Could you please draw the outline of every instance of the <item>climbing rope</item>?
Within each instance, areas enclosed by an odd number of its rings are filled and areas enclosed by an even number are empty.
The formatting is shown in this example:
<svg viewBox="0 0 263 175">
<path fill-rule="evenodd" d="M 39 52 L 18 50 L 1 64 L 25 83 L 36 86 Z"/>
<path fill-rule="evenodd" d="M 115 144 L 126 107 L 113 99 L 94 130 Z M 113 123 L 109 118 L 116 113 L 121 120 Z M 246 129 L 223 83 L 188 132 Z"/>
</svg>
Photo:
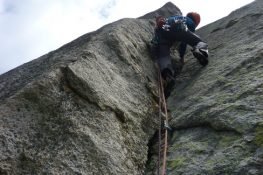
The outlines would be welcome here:
<svg viewBox="0 0 263 175">
<path fill-rule="evenodd" d="M 166 167 L 167 151 L 168 133 L 167 129 L 168 127 L 168 119 L 167 110 L 166 101 L 165 97 L 164 92 L 163 82 L 160 70 L 158 67 L 158 81 L 159 105 L 159 120 L 160 126 L 159 124 L 158 139 L 158 158 L 157 173 L 158 175 L 165 175 L 166 173 Z M 161 174 L 160 174 L 160 170 L 161 170 Z"/>
</svg>

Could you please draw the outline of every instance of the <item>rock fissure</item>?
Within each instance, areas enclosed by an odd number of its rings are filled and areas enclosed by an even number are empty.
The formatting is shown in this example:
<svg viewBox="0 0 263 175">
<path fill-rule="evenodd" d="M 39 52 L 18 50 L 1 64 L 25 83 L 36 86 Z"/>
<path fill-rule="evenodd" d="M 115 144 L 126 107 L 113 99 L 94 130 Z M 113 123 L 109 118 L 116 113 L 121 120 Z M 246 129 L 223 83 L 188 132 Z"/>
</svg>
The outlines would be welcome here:
<svg viewBox="0 0 263 175">
<path fill-rule="evenodd" d="M 156 113 L 156 105 L 158 101 L 156 70 L 150 52 L 150 41 L 152 37 L 155 23 L 154 16 L 162 15 L 166 16 L 182 14 L 180 10 L 170 2 L 166 5 L 137 19 L 125 18 L 107 25 L 93 32 L 82 36 L 60 48 L 6 73 L 0 76 L 0 174 L 125 174 L 129 175 L 154 174 L 156 170 L 157 141 L 156 132 L 159 126 L 158 117 Z M 263 174 L 262 162 L 263 158 L 262 140 L 263 106 L 262 86 L 263 82 L 262 71 L 262 17 L 263 1 L 257 0 L 250 4 L 213 23 L 201 28 L 197 32 L 209 45 L 210 52 L 209 63 L 206 67 L 201 67 L 190 51 L 186 54 L 184 67 L 180 64 L 176 44 L 171 50 L 177 75 L 176 80 L 176 86 L 168 100 L 168 107 L 172 115 L 170 125 L 174 130 L 170 136 L 167 158 L 167 174 L 189 174 L 193 175 L 202 174 L 212 175 L 217 174 L 244 174 L 259 175 Z"/>
</svg>

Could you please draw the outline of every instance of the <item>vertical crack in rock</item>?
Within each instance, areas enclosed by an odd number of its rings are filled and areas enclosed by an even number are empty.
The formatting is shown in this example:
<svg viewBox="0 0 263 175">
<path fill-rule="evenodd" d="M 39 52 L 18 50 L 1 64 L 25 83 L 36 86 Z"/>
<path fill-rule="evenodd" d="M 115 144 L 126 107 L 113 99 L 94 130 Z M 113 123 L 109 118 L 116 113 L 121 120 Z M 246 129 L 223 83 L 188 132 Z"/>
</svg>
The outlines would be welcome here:
<svg viewBox="0 0 263 175">
<path fill-rule="evenodd" d="M 152 174 L 156 169 L 156 132 L 158 125 L 156 106 L 157 96 L 157 80 L 155 67 L 149 52 L 150 42 L 153 32 L 155 15 L 169 16 L 181 13 L 179 9 L 170 2 L 159 9 L 149 13 L 137 19 L 126 18 L 104 26 L 96 31 L 82 36 L 60 48 L 6 73 L 0 76 L 0 174 Z M 173 130 L 169 137 L 167 168 L 167 174 L 244 174 L 259 175 L 263 174 L 263 155 L 262 140 L 263 108 L 262 45 L 263 27 L 262 16 L 263 1 L 258 0 L 233 12 L 228 16 L 198 30 L 197 33 L 208 42 L 210 51 L 209 65 L 205 67 L 200 66 L 197 60 L 193 58 L 191 52 L 187 55 L 184 67 L 177 65 L 178 75 L 176 79 L 176 87 L 168 101 L 168 107 L 171 112 L 171 118 L 170 123 Z M 176 64 L 179 59 L 174 45 L 172 52 L 173 60 Z"/>
</svg>

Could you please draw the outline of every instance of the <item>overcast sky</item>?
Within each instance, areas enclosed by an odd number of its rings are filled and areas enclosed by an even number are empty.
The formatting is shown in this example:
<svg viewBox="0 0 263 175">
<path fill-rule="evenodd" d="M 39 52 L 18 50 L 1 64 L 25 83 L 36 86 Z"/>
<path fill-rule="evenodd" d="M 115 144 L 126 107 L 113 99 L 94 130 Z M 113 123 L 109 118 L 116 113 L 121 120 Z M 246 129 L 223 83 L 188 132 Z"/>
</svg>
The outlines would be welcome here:
<svg viewBox="0 0 263 175">
<path fill-rule="evenodd" d="M 127 17 L 135 18 L 157 9 L 164 5 L 169 0 L 0 0 L 0 74 L 1 74 L 22 64 L 39 57 L 71 41 L 84 34 L 97 29 L 108 23 Z M 170 0 L 178 7 L 179 7 L 184 15 L 190 11 L 195 11 L 200 13 L 201 17 L 200 27 L 226 16 L 231 12 L 253 1 L 253 0 Z"/>
</svg>

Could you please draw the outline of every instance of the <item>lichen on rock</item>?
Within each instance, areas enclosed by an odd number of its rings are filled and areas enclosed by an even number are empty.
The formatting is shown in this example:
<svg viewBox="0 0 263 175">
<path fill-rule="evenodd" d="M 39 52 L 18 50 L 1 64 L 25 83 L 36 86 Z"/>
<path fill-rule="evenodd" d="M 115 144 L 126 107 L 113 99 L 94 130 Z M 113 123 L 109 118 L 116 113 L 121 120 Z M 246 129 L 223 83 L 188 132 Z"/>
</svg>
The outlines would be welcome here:
<svg viewBox="0 0 263 175">
<path fill-rule="evenodd" d="M 127 18 L 111 23 L 93 32 L 82 36 L 60 48 L 6 73 L 0 76 L 0 174 L 141 174 L 155 174 L 157 169 L 157 131 L 159 127 L 157 106 L 157 73 L 149 51 L 150 41 L 153 34 L 154 23 L 153 16 L 158 15 L 167 15 L 181 14 L 180 10 L 170 2 L 163 7 L 137 19 Z M 167 158 L 167 174 L 205 174 L 209 175 L 220 174 L 244 174 L 259 175 L 263 174 L 263 108 L 263 86 L 262 61 L 263 54 L 262 37 L 263 33 L 262 12 L 263 4 L 261 0 L 257 0 L 252 3 L 235 11 L 228 16 L 198 30 L 197 33 L 208 42 L 210 52 L 209 63 L 206 67 L 202 67 L 190 52 L 186 56 L 185 66 L 176 65 L 177 71 L 176 86 L 168 100 L 169 115 L 171 116 L 169 123 L 173 131 L 169 133 L 169 144 Z M 172 51 L 173 61 L 177 64 L 179 59 L 174 45 Z"/>
</svg>

